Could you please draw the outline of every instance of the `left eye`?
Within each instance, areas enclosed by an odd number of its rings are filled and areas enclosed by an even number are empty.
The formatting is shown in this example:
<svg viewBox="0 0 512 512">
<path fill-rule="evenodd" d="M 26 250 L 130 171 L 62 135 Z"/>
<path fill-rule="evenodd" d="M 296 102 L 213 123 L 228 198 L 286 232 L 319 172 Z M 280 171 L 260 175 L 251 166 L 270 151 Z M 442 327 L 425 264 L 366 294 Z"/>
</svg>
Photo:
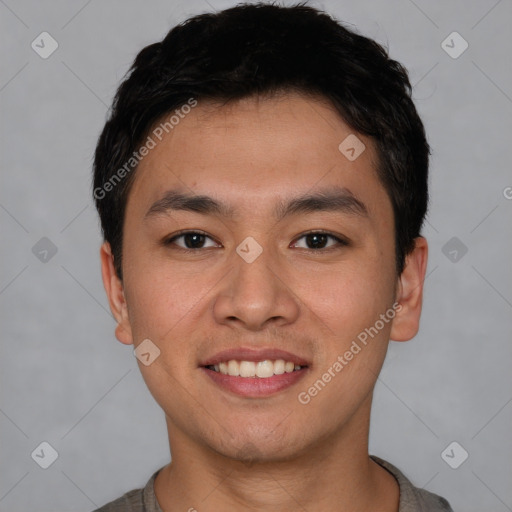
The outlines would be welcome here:
<svg viewBox="0 0 512 512">
<path fill-rule="evenodd" d="M 296 240 L 306 239 L 306 245 L 310 244 L 313 247 L 300 247 L 303 248 L 313 250 L 323 249 L 326 248 L 327 239 L 331 239 L 335 241 L 335 245 L 337 244 L 343 246 L 348 245 L 347 242 L 331 234 L 322 232 L 311 232 L 303 235 Z"/>
</svg>

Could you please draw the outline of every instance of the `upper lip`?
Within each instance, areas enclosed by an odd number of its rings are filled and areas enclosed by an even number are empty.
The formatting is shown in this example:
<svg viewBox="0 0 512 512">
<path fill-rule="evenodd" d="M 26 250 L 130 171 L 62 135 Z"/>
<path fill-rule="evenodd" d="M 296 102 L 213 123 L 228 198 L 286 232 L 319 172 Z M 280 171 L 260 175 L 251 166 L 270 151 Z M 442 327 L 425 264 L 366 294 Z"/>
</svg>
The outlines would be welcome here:
<svg viewBox="0 0 512 512">
<path fill-rule="evenodd" d="M 209 366 L 232 360 L 239 360 L 256 362 L 266 360 L 276 360 L 280 359 L 293 362 L 295 364 L 302 366 L 309 366 L 309 362 L 303 358 L 290 352 L 274 348 L 266 348 L 256 349 L 241 347 L 221 351 L 201 362 L 199 366 Z"/>
</svg>

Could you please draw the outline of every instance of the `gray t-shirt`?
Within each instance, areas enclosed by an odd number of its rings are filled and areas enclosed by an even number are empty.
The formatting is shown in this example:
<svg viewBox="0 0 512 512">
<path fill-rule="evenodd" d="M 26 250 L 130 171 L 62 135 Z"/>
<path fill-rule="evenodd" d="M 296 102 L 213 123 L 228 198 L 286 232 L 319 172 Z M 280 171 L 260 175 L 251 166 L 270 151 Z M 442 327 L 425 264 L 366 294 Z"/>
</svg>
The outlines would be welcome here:
<svg viewBox="0 0 512 512">
<path fill-rule="evenodd" d="M 399 512 L 454 512 L 449 504 L 444 498 L 420 488 L 413 486 L 411 482 L 405 477 L 403 473 L 394 466 L 380 458 L 371 456 L 373 460 L 392 474 L 398 482 L 400 491 Z M 151 476 L 144 489 L 136 489 L 128 492 L 121 497 L 113 501 L 94 511 L 95 512 L 163 512 L 159 505 L 154 492 L 154 481 L 160 469 Z"/>
</svg>

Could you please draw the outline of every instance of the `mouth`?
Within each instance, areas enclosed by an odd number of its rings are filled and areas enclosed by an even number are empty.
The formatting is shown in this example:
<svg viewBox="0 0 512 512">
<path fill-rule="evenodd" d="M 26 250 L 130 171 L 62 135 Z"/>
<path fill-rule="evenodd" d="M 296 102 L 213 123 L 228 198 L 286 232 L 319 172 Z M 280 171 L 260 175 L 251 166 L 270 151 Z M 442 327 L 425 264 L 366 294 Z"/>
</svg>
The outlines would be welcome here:
<svg viewBox="0 0 512 512">
<path fill-rule="evenodd" d="M 209 378 L 209 382 L 213 382 L 217 387 L 243 397 L 266 397 L 288 388 L 303 378 L 310 368 L 310 363 L 305 359 L 285 351 L 274 349 L 255 350 L 242 348 L 240 349 L 223 351 L 201 363 L 200 368 Z"/>
<path fill-rule="evenodd" d="M 234 359 L 227 361 L 223 361 L 217 364 L 204 366 L 207 369 L 224 375 L 228 375 L 233 377 L 250 378 L 269 378 L 275 375 L 281 375 L 298 371 L 308 367 L 296 364 L 292 361 L 287 361 L 282 359 L 272 360 L 253 361 L 243 360 L 239 361 Z"/>
</svg>

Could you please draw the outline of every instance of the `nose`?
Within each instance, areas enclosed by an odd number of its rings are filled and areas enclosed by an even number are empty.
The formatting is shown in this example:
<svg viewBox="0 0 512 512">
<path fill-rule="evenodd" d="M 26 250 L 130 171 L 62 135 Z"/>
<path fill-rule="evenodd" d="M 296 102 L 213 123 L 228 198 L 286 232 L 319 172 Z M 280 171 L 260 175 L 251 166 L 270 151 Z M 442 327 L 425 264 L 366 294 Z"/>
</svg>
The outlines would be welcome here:
<svg viewBox="0 0 512 512">
<path fill-rule="evenodd" d="M 256 331 L 267 328 L 270 324 L 274 327 L 293 323 L 298 317 L 300 310 L 300 302 L 293 292 L 290 273 L 290 269 L 284 268 L 284 262 L 280 262 L 278 256 L 268 249 L 263 248 L 263 252 L 253 261 L 244 258 L 237 253 L 233 253 L 232 271 L 227 274 L 216 296 L 213 309 L 215 319 L 217 323 L 230 325 L 238 324 L 247 330 Z"/>
</svg>

